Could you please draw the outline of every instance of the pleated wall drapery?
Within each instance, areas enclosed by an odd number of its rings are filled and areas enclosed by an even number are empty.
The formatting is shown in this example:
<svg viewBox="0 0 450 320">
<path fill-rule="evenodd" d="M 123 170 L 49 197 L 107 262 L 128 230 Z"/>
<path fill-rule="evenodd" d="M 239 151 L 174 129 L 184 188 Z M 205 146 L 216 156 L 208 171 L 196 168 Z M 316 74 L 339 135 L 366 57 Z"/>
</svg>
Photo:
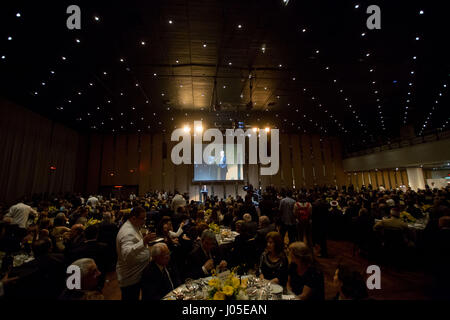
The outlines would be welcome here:
<svg viewBox="0 0 450 320">
<path fill-rule="evenodd" d="M 0 104 L 0 201 L 10 204 L 22 197 L 38 193 L 50 193 L 73 192 L 76 173 L 78 145 L 79 136 L 77 132 L 45 118 L 27 109 L 5 100 L 1 99 Z M 56 170 L 50 170 L 53 166 Z"/>
<path fill-rule="evenodd" d="M 86 190 L 90 193 L 96 192 L 101 186 L 128 185 L 137 186 L 140 195 L 152 190 L 158 190 L 186 192 L 190 194 L 191 199 L 200 199 L 200 183 L 193 183 L 193 165 L 174 165 L 170 158 L 171 150 L 175 143 L 171 141 L 169 135 L 157 134 L 130 134 L 126 135 L 92 134 L 91 138 L 89 154 L 87 186 Z M 311 136 L 294 134 L 288 135 L 282 134 L 280 138 L 280 165 L 278 173 L 273 176 L 266 176 L 260 175 L 259 166 L 254 164 L 244 164 L 244 180 L 236 182 L 211 182 L 206 184 L 210 195 L 213 194 L 221 197 L 230 195 L 234 196 L 238 195 L 245 196 L 244 185 L 251 184 L 256 188 L 260 187 L 264 189 L 270 185 L 287 188 L 295 188 L 311 188 L 315 186 L 341 186 L 347 184 L 342 165 L 341 145 L 337 139 L 314 137 L 315 141 L 314 151 L 311 145 Z M 317 168 L 314 173 L 313 167 Z M 316 185 L 313 182 L 317 179 Z"/>
</svg>

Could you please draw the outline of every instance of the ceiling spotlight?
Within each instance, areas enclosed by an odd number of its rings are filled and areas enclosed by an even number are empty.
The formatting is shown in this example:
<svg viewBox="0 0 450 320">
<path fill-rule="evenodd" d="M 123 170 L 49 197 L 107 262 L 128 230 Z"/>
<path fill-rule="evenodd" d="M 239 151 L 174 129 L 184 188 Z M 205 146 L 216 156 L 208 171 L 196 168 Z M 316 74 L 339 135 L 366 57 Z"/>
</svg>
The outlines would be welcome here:
<svg viewBox="0 0 450 320">
<path fill-rule="evenodd" d="M 282 64 L 279 64 L 280 69 L 282 66 Z"/>
<path fill-rule="evenodd" d="M 89 86 L 93 86 L 93 83 L 91 82 L 90 81 Z"/>
<path fill-rule="evenodd" d="M 157 76 L 157 74 L 155 73 L 152 75 Z"/>
<path fill-rule="evenodd" d="M 7 38 L 10 42 L 12 39 L 12 37 L 10 36 Z"/>
<path fill-rule="evenodd" d="M 418 36 L 414 39 L 418 41 L 419 39 L 420 41 L 420 37 Z"/>
<path fill-rule="evenodd" d="M 173 21 L 171 20 L 167 21 L 170 23 L 168 24 L 173 24 Z"/>
<path fill-rule="evenodd" d="M 361 36 L 363 37 L 367 34 L 364 33 L 362 33 Z"/>
<path fill-rule="evenodd" d="M 185 133 L 189 133 L 190 131 L 190 127 L 189 126 L 185 126 L 184 125 L 183 130 Z"/>
<path fill-rule="evenodd" d="M 289 2 L 289 0 L 282 0 L 285 6 L 287 6 Z"/>
<path fill-rule="evenodd" d="M 239 23 L 238 28 L 241 29 L 242 27 L 241 23 L 240 25 Z"/>
<path fill-rule="evenodd" d="M 422 11 L 421 9 L 419 12 L 420 15 L 423 15 L 424 13 L 423 9 Z"/>
<path fill-rule="evenodd" d="M 262 52 L 265 53 L 266 47 L 264 43 L 261 48 Z"/>
<path fill-rule="evenodd" d="M 21 17 L 21 13 L 19 11 L 17 14 L 16 12 L 16 17 Z"/>
<path fill-rule="evenodd" d="M 75 39 L 76 43 L 80 43 L 81 42 L 80 39 L 76 38 L 78 39 Z"/>
<path fill-rule="evenodd" d="M 177 65 L 179 62 L 179 60 L 176 60 Z"/>
<path fill-rule="evenodd" d="M 103 72 L 104 75 L 107 75 L 107 72 Z"/>
<path fill-rule="evenodd" d="M 359 4 L 356 4 L 355 7 L 355 9 L 358 9 L 359 8 Z"/>
<path fill-rule="evenodd" d="M 144 46 L 146 45 L 146 42 L 145 41 L 141 41 L 141 45 Z"/>
<path fill-rule="evenodd" d="M 100 19 L 98 16 L 94 16 L 94 20 L 97 21 L 101 20 Z"/>
<path fill-rule="evenodd" d="M 319 50 L 314 51 L 316 52 L 317 55 L 319 52 Z"/>
<path fill-rule="evenodd" d="M 6 57 L 7 56 L 3 55 L 1 57 L 2 60 L 6 59 Z"/>
<path fill-rule="evenodd" d="M 65 62 L 66 58 L 65 56 L 64 56 L 62 56 L 62 60 L 64 60 Z"/>
<path fill-rule="evenodd" d="M 207 44 L 205 43 L 204 42 L 203 47 L 206 48 Z"/>
<path fill-rule="evenodd" d="M 232 62 L 227 63 L 231 66 L 232 64 Z"/>
<path fill-rule="evenodd" d="M 303 33 L 306 32 L 306 28 L 303 28 L 302 31 Z"/>
<path fill-rule="evenodd" d="M 43 87 L 44 86 L 47 84 L 44 82 L 41 83 Z"/>
<path fill-rule="evenodd" d="M 124 62 L 124 59 L 122 58 L 121 57 L 120 62 Z"/>
</svg>

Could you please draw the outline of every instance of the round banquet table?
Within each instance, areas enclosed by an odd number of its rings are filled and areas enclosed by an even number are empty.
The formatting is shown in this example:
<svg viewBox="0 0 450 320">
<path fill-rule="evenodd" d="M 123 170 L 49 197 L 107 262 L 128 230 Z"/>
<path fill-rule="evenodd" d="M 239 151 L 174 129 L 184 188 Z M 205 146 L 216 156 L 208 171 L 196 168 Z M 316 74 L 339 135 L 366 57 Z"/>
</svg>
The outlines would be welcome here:
<svg viewBox="0 0 450 320">
<path fill-rule="evenodd" d="M 283 287 L 275 284 L 271 284 L 268 280 L 260 279 L 253 275 L 245 275 L 241 277 L 243 279 L 248 278 L 248 285 L 246 291 L 247 296 L 243 300 L 295 300 L 295 295 L 287 295 L 283 294 Z M 208 292 L 208 283 L 212 276 L 195 280 L 188 279 L 186 282 L 167 294 L 162 300 L 207 300 Z M 219 273 L 218 278 L 222 277 Z"/>
</svg>

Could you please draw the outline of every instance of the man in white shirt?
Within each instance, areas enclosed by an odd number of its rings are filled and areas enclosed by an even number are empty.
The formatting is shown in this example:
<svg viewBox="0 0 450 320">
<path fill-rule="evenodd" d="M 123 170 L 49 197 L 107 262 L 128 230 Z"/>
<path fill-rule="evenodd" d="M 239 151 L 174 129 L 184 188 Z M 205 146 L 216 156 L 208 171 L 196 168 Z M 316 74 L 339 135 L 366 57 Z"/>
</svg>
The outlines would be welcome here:
<svg viewBox="0 0 450 320">
<path fill-rule="evenodd" d="M 172 209 L 176 214 L 178 207 L 185 207 L 186 205 L 186 201 L 184 197 L 176 191 L 176 195 L 173 197 L 172 202 Z"/>
<path fill-rule="evenodd" d="M 95 208 L 99 203 L 99 202 L 98 198 L 94 196 L 90 196 L 87 201 L 87 205 L 93 208 Z"/>
<path fill-rule="evenodd" d="M 18 203 L 10 208 L 8 213 L 4 216 L 6 217 L 10 217 L 12 220 L 11 224 L 16 224 L 21 228 L 27 228 L 28 226 L 29 215 L 32 214 L 37 214 L 36 211 L 29 206 L 24 204 L 25 203 Z"/>
<path fill-rule="evenodd" d="M 123 224 L 118 233 L 116 240 L 117 252 L 118 258 L 116 268 L 117 275 L 122 294 L 122 300 L 139 300 L 141 286 L 140 284 L 143 271 L 149 263 L 150 257 L 150 252 L 148 246 L 149 242 L 156 239 L 156 234 L 150 233 L 143 236 L 139 229 L 144 225 L 146 217 L 146 212 L 144 208 L 140 207 L 136 207 L 131 211 L 129 219 Z"/>
</svg>

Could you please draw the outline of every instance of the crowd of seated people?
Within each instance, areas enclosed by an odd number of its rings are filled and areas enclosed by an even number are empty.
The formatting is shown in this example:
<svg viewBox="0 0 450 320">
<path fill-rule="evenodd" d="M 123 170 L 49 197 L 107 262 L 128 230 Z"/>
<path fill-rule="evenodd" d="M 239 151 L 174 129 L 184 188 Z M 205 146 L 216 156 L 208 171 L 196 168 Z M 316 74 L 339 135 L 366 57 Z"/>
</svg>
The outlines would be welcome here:
<svg viewBox="0 0 450 320">
<path fill-rule="evenodd" d="M 256 198 L 252 188 L 245 197 L 207 197 L 203 203 L 191 200 L 185 195 L 162 192 L 150 192 L 140 197 L 133 194 L 125 199 L 101 196 L 84 197 L 80 194 L 42 195 L 23 200 L 10 207 L 1 206 L 0 240 L 1 264 L 0 296 L 4 299 L 35 297 L 50 299 L 100 299 L 108 273 L 116 272 L 123 300 L 159 299 L 188 279 L 196 279 L 209 276 L 212 272 L 238 267 L 243 272 L 254 272 L 258 276 L 280 285 L 300 299 L 321 300 L 325 299 L 324 276 L 316 257 L 328 258 L 327 239 L 353 241 L 361 254 L 385 243 L 389 235 L 401 234 L 402 243 L 408 248 L 426 247 L 430 269 L 435 276 L 436 293 L 441 296 L 443 285 L 448 283 L 448 244 L 450 225 L 450 189 L 411 191 L 373 189 L 370 185 L 357 191 L 352 187 L 339 189 L 327 187 L 311 189 L 279 190 L 270 185 Z M 363 291 L 356 271 L 349 271 L 341 265 L 336 272 L 335 281 L 340 288 L 335 299 L 362 299 L 368 297 Z M 239 234 L 230 246 L 219 245 L 211 224 L 226 226 Z M 70 291 L 66 287 L 67 267 L 77 265 L 81 271 L 81 288 Z M 422 218 L 426 225 L 420 245 L 411 236 L 408 224 Z M 14 255 L 25 254 L 32 258 L 19 266 L 13 266 Z M 404 247 L 394 247 L 389 249 L 400 250 Z"/>
</svg>

